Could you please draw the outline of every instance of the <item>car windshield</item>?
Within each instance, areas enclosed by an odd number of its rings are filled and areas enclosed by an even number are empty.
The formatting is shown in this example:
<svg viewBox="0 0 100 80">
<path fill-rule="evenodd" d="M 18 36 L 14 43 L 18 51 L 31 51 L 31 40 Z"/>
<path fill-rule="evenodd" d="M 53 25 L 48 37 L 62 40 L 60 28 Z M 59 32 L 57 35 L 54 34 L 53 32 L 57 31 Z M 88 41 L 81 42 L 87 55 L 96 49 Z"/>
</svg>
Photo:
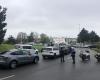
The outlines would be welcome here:
<svg viewBox="0 0 100 80">
<path fill-rule="evenodd" d="M 32 49 L 32 47 L 30 46 L 23 46 L 23 49 Z"/>
<path fill-rule="evenodd" d="M 52 51 L 52 48 L 43 48 L 43 51 Z"/>
</svg>

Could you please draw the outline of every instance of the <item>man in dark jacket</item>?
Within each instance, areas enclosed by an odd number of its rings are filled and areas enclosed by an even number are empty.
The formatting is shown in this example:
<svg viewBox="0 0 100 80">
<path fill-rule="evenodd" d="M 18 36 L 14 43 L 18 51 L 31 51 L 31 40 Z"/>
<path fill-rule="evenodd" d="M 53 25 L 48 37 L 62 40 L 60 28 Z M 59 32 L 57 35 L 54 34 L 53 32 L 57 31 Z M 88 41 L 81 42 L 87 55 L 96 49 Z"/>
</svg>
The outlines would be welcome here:
<svg viewBox="0 0 100 80">
<path fill-rule="evenodd" d="M 75 52 L 74 48 L 71 48 L 71 55 L 73 62 L 74 65 L 75 63 L 75 56 L 76 52 Z"/>
<path fill-rule="evenodd" d="M 62 47 L 61 46 L 60 51 L 61 62 L 65 62 L 64 57 L 64 48 Z"/>
</svg>

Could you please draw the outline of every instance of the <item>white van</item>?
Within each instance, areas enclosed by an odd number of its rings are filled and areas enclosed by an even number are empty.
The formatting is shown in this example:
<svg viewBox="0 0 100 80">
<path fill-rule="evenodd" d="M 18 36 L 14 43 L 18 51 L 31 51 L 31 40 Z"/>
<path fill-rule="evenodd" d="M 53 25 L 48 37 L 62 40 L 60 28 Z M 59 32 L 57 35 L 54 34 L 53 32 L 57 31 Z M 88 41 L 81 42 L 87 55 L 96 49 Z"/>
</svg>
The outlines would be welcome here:
<svg viewBox="0 0 100 80">
<path fill-rule="evenodd" d="M 58 48 L 52 47 L 47 47 L 43 48 L 41 52 L 42 52 L 42 56 L 44 60 L 46 57 L 51 58 L 51 57 L 55 58 L 60 55 L 59 50 Z"/>
<path fill-rule="evenodd" d="M 29 50 L 34 50 L 36 54 L 37 53 L 38 55 L 38 49 L 34 48 L 32 45 L 22 44 L 16 44 L 15 47 L 16 49 Z"/>
</svg>

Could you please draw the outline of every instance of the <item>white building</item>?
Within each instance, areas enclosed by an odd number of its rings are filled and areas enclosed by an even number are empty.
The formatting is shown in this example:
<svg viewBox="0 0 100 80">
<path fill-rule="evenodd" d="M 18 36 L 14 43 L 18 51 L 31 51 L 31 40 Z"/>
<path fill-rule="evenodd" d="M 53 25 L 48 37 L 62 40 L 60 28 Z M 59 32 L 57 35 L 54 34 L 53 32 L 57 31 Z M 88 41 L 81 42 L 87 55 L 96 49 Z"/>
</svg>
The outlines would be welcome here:
<svg viewBox="0 0 100 80">
<path fill-rule="evenodd" d="M 76 44 L 77 43 L 77 39 L 75 38 L 66 38 L 65 40 L 67 44 Z"/>
<path fill-rule="evenodd" d="M 57 44 L 61 43 L 65 43 L 65 37 L 54 37 L 53 39 L 54 43 L 58 43 Z"/>
</svg>

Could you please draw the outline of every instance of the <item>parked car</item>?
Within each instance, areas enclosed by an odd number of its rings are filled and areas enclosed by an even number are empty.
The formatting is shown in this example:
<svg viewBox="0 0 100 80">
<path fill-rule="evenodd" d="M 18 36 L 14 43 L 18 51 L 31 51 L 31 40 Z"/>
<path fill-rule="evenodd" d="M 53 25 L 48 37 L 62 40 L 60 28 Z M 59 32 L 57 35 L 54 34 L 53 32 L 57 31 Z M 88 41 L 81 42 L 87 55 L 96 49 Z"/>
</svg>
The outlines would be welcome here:
<svg viewBox="0 0 100 80">
<path fill-rule="evenodd" d="M 16 44 L 15 47 L 16 49 L 29 50 L 34 50 L 38 55 L 38 49 L 34 48 L 32 45 L 22 44 Z"/>
<path fill-rule="evenodd" d="M 36 64 L 37 62 L 38 64 L 39 58 L 38 54 L 32 52 L 32 53 L 26 50 L 22 50 L 14 49 L 13 50 L 7 51 L 0 53 L 0 65 L 6 66 L 10 68 L 16 68 L 17 66 L 17 65 L 21 64 L 28 63 L 32 62 Z"/>
<path fill-rule="evenodd" d="M 42 55 L 43 59 L 48 58 L 55 58 L 60 55 L 59 50 L 58 48 L 52 47 L 47 47 L 43 48 L 41 52 L 42 52 Z"/>
</svg>

